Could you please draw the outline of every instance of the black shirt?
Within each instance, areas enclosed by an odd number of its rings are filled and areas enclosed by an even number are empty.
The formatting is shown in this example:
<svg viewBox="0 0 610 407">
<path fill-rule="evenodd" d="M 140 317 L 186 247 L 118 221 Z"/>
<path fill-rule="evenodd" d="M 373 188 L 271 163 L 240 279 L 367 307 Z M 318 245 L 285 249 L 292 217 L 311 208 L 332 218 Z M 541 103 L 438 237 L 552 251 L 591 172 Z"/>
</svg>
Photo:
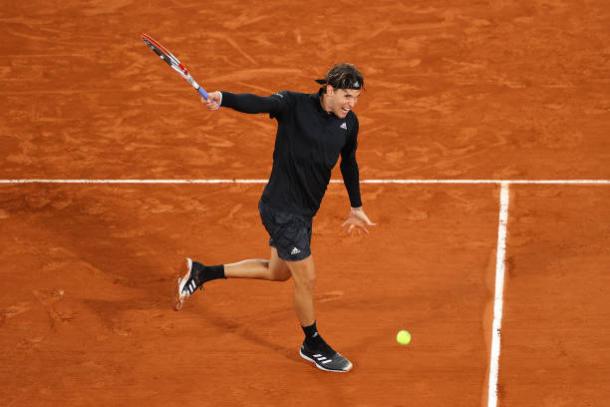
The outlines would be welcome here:
<svg viewBox="0 0 610 407">
<path fill-rule="evenodd" d="M 358 165 L 356 159 L 357 139 L 359 127 L 357 116 L 351 110 L 343 120 L 331 113 L 327 113 L 321 106 L 320 94 L 307 94 L 284 91 L 265 97 L 249 94 L 234 94 L 222 91 L 222 105 L 244 113 L 269 113 L 271 118 L 277 119 L 278 123 L 271 176 L 262 196 L 263 202 L 276 209 L 309 217 L 313 217 L 318 210 L 330 180 L 332 170 L 341 154 L 340 168 L 352 207 L 361 207 Z"/>
</svg>

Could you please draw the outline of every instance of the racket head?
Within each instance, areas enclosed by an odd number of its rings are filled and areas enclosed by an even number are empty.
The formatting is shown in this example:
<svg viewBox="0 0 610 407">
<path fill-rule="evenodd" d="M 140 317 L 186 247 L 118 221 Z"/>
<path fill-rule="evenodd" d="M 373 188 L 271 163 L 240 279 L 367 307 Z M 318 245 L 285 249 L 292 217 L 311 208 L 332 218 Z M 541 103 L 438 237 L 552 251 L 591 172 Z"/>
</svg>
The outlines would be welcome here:
<svg viewBox="0 0 610 407">
<path fill-rule="evenodd" d="M 149 47 L 159 58 L 165 62 L 192 86 L 204 99 L 208 100 L 208 94 L 194 79 L 190 74 L 185 66 L 180 62 L 178 58 L 174 55 L 165 47 L 149 35 L 145 33 L 142 35 L 142 39 L 147 47 Z"/>
<path fill-rule="evenodd" d="M 147 46 L 163 61 L 166 63 L 186 80 L 188 81 L 192 79 L 186 67 L 182 64 L 178 58 L 174 55 L 165 47 L 157 41 L 153 39 L 150 35 L 146 34 L 142 34 L 142 39 Z"/>
</svg>

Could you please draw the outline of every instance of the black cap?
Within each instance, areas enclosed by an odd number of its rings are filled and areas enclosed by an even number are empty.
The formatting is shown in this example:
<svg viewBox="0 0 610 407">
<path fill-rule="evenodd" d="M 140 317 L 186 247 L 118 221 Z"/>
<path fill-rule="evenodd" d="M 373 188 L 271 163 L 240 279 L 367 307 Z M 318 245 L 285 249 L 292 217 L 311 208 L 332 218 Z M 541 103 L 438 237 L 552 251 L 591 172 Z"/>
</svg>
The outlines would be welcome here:
<svg viewBox="0 0 610 407">
<path fill-rule="evenodd" d="M 354 65 L 346 63 L 341 63 L 333 66 L 328 72 L 325 79 L 315 79 L 316 82 L 322 85 L 330 85 L 336 89 L 350 89 L 359 90 L 364 88 L 364 79 L 361 73 Z"/>
</svg>

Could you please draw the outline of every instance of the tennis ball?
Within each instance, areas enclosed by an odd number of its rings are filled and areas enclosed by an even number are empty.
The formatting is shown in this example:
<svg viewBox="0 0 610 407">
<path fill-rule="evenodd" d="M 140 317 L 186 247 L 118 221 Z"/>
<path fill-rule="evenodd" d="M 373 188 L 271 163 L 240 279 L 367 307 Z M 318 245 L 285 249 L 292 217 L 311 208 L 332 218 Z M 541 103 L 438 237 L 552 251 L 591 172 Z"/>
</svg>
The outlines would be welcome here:
<svg viewBox="0 0 610 407">
<path fill-rule="evenodd" d="M 397 333 L 396 337 L 396 341 L 401 345 L 408 345 L 411 341 L 411 334 L 406 330 L 401 330 Z"/>
</svg>

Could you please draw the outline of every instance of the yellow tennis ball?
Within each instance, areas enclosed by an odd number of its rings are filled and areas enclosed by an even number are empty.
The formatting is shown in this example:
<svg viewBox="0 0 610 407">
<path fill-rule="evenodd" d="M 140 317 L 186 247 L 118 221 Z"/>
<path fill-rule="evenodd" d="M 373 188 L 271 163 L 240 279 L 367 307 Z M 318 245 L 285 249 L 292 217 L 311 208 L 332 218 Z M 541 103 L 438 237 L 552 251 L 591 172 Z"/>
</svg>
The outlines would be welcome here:
<svg viewBox="0 0 610 407">
<path fill-rule="evenodd" d="M 401 345 L 408 345 L 411 341 L 411 334 L 406 330 L 401 330 L 397 333 L 396 337 L 396 341 Z"/>
</svg>

